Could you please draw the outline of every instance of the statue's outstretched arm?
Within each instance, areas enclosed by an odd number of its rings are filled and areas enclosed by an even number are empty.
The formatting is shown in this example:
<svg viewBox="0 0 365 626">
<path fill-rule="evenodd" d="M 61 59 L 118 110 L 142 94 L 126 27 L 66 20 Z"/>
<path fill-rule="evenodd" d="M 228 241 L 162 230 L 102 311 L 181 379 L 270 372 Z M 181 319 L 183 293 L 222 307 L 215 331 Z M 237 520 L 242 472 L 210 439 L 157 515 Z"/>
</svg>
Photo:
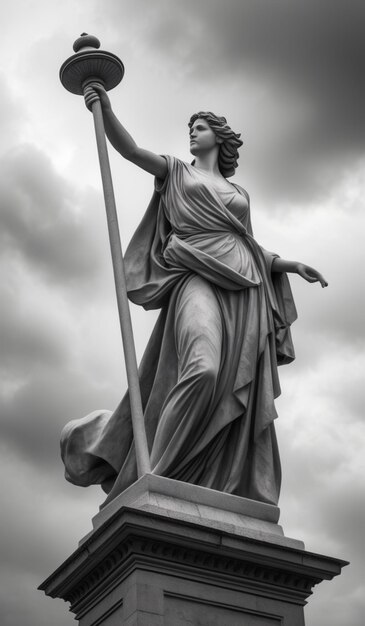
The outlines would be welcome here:
<svg viewBox="0 0 365 626">
<path fill-rule="evenodd" d="M 110 100 L 104 88 L 98 83 L 91 83 L 85 90 L 85 101 L 87 108 L 91 109 L 92 103 L 99 99 L 102 107 L 104 123 L 106 135 L 113 146 L 123 157 L 155 176 L 161 179 L 165 178 L 167 174 L 167 165 L 166 161 L 163 157 L 152 152 L 139 147 L 128 132 L 119 121 L 113 112 Z"/>
<path fill-rule="evenodd" d="M 328 283 L 320 273 L 315 269 L 302 263 L 294 261 L 288 261 L 279 257 L 276 257 L 273 262 L 272 267 L 272 272 L 281 272 L 296 273 L 309 282 L 313 283 L 316 282 L 320 282 L 321 286 L 324 287 L 328 286 Z"/>
</svg>

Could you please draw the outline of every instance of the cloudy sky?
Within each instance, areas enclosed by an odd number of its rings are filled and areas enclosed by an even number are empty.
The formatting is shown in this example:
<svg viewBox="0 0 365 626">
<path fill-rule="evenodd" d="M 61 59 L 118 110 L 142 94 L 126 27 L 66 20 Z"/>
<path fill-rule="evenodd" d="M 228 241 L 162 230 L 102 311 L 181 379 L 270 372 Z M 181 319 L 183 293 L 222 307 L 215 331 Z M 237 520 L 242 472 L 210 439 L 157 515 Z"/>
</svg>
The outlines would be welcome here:
<svg viewBox="0 0 365 626">
<path fill-rule="evenodd" d="M 59 65 L 72 53 L 73 40 L 82 32 L 97 34 L 105 48 L 120 56 L 127 67 L 124 81 L 112 94 L 114 107 L 140 146 L 188 160 L 187 121 L 194 111 L 208 109 L 224 115 L 245 140 L 235 181 L 250 191 L 255 236 L 264 247 L 319 268 L 330 282 L 327 290 L 293 277 L 291 281 L 300 316 L 293 329 L 298 360 L 280 371 L 283 394 L 277 403 L 280 416 L 277 425 L 283 468 L 281 522 L 287 535 L 304 540 L 308 550 L 352 561 L 340 577 L 318 587 L 306 610 L 307 626 L 362 626 L 364 622 L 364 506 L 365 434 L 363 412 L 365 401 L 364 281 L 365 191 L 365 5 L 363 0 L 67 0 L 6 0 L 1 3 L 0 194 L 0 280 L 1 548 L 0 619 L 2 626 L 66 626 L 75 622 L 62 601 L 47 598 L 35 588 L 76 548 L 78 540 L 87 533 L 103 496 L 99 488 L 80 489 L 65 482 L 59 454 L 59 433 L 66 422 L 98 408 L 114 409 L 126 385 L 92 119 L 81 98 L 65 92 L 58 80 Z M 124 247 L 140 219 L 152 193 L 153 179 L 111 153 L 111 158 Z M 156 316 L 133 307 L 133 320 L 139 358 Z"/>
</svg>

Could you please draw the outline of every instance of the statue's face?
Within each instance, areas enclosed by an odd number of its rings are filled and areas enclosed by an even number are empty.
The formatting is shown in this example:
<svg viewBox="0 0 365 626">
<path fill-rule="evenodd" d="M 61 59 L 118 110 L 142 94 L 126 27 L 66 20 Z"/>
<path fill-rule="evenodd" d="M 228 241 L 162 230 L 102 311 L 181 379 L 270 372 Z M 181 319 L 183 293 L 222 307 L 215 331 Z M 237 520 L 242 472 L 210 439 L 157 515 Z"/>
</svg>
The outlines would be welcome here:
<svg viewBox="0 0 365 626">
<path fill-rule="evenodd" d="M 219 143 L 219 140 L 214 132 L 211 128 L 206 120 L 202 118 L 197 118 L 191 127 L 189 132 L 190 140 L 190 151 L 193 155 L 197 155 L 205 152 L 209 152 L 213 148 Z"/>
</svg>

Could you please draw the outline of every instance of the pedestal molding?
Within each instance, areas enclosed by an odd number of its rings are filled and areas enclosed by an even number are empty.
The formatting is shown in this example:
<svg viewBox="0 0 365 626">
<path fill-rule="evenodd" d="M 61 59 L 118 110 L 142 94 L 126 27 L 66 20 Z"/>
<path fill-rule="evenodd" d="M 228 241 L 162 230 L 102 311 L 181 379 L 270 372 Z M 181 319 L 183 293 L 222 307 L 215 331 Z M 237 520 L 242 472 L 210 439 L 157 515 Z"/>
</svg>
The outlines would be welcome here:
<svg viewBox="0 0 365 626">
<path fill-rule="evenodd" d="M 266 597 L 280 598 L 286 602 L 304 605 L 314 585 L 339 573 L 344 562 L 304 551 L 240 537 L 216 530 L 205 531 L 200 525 L 165 518 L 154 514 L 124 507 L 88 538 L 75 552 L 40 588 L 53 597 L 61 597 L 72 604 L 70 608 L 79 618 L 136 570 L 158 571 L 171 577 L 177 576 L 214 585 L 218 579 L 220 586 Z"/>
</svg>

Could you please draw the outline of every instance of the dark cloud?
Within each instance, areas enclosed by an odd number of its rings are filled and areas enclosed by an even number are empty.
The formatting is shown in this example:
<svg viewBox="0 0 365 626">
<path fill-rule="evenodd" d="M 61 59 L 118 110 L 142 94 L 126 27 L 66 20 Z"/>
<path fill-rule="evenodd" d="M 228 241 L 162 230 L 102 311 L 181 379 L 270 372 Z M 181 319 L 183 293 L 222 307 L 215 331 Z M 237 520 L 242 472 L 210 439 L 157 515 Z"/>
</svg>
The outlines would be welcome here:
<svg viewBox="0 0 365 626">
<path fill-rule="evenodd" d="M 1 621 L 2 626 L 16 626 L 20 624 L 39 626 L 65 626 L 73 621 L 64 602 L 60 600 L 52 601 L 36 589 L 39 585 L 77 546 L 77 541 L 91 529 L 90 517 L 97 509 L 102 499 L 90 490 L 74 490 L 74 495 L 71 494 L 71 487 L 61 477 L 57 480 L 54 474 L 43 467 L 36 469 L 19 456 L 14 456 L 8 446 L 2 443 L 0 449 L 3 466 L 2 470 L 3 478 L 6 470 L 6 479 L 0 482 L 0 496 L 2 503 L 2 557 L 0 567 L 0 577 L 2 582 L 0 591 Z M 48 536 L 52 527 L 52 537 Z"/>
<path fill-rule="evenodd" d="M 95 217 L 98 213 L 95 207 L 103 201 L 96 193 L 88 192 L 82 196 L 55 171 L 49 158 L 41 151 L 30 145 L 24 145 L 4 155 L 0 165 L 0 193 L 2 208 L 0 215 L 0 231 L 1 253 L 5 258 L 9 255 L 22 260 L 29 268 L 39 272 L 53 283 L 76 285 L 78 290 L 83 283 L 89 283 L 96 279 L 104 267 L 104 255 Z"/>
<path fill-rule="evenodd" d="M 199 80 L 215 78 L 219 82 L 219 75 L 226 72 L 253 75 L 257 81 L 269 79 L 277 90 L 297 91 L 306 102 L 313 101 L 312 130 L 317 132 L 303 138 L 312 147 L 317 136 L 317 145 L 328 149 L 330 145 L 339 140 L 343 149 L 343 142 L 364 146 L 364 119 L 365 89 L 362 78 L 364 70 L 365 46 L 363 31 L 365 8 L 361 0 L 354 0 L 345 9 L 341 0 L 325 0 L 320 3 L 310 0 L 306 2 L 287 0 L 257 0 L 243 4 L 238 0 L 231 0 L 225 3 L 206 1 L 197 3 L 189 0 L 183 4 L 174 4 L 175 13 L 168 12 L 153 23 L 148 34 L 151 43 L 165 55 L 175 58 L 181 51 L 195 61 L 192 68 Z"/>
<path fill-rule="evenodd" d="M 67 606 L 63 601 L 59 600 L 50 602 L 49 598 L 42 597 L 40 593 L 36 591 L 39 584 L 40 577 L 35 574 L 31 574 L 27 571 L 24 571 L 20 568 L 14 571 L 8 567 L 0 572 L 3 581 L 0 593 L 1 612 L 2 622 L 3 626 L 15 626 L 18 624 L 26 624 L 33 626 L 49 626 L 52 624 L 59 626 L 70 626 L 72 618 L 68 613 Z M 21 594 L 18 592 L 21 588 Z"/>
<path fill-rule="evenodd" d="M 1 569 L 7 568 L 18 576 L 22 573 L 38 577 L 38 585 L 47 568 L 52 568 L 61 560 L 66 551 L 76 547 L 76 543 L 82 535 L 89 531 L 91 523 L 89 518 L 79 519 L 73 518 L 76 510 L 82 515 L 86 513 L 90 503 L 95 507 L 103 498 L 102 492 L 97 496 L 93 490 L 79 490 L 78 497 L 80 502 L 68 492 L 67 483 L 63 481 L 66 487 L 51 474 L 28 465 L 24 459 L 18 458 L 16 464 L 2 444 L 1 449 L 2 456 L 7 462 L 12 474 L 12 484 L 8 494 L 4 484 L 0 489 L 2 501 L 11 502 L 11 508 L 4 508 L 3 523 L 13 530 L 7 542 L 2 545 L 2 554 Z M 50 522 L 55 525 L 59 534 L 57 541 L 49 543 L 44 550 L 44 535 Z M 25 517 L 31 526 L 32 542 L 24 531 L 24 521 Z M 80 533 L 78 537 L 74 534 L 74 530 Z M 64 534 L 63 529 L 67 529 L 68 534 Z"/>
<path fill-rule="evenodd" d="M 48 467 L 48 471 L 62 474 L 63 470 L 59 452 L 59 441 L 62 428 L 69 420 L 82 417 L 98 408 L 115 408 L 125 390 L 125 381 L 123 376 L 119 387 L 116 383 L 116 377 L 113 371 L 109 382 L 104 379 L 99 382 L 91 375 L 75 361 L 70 359 L 70 363 L 65 363 L 60 367 L 53 367 L 46 370 L 46 363 L 43 370 L 29 369 L 28 375 L 14 392 L 4 396 L 0 401 L 1 424 L 0 428 L 2 440 L 31 464 L 37 467 Z"/>
<path fill-rule="evenodd" d="M 228 112 L 232 112 L 233 104 L 242 114 L 233 116 L 241 124 L 249 149 L 245 165 L 266 200 L 270 196 L 271 204 L 305 197 L 309 200 L 324 196 L 365 149 L 365 85 L 363 79 L 365 64 L 365 39 L 363 35 L 365 8 L 361 0 L 355 0 L 344 7 L 342 0 L 330 0 L 302 2 L 298 0 L 256 0 L 251 2 L 210 0 L 178 2 L 159 1 L 152 4 L 142 0 L 133 6 L 133 10 L 124 14 L 124 6 L 115 3 L 111 8 L 117 19 L 126 20 L 131 24 L 136 47 L 164 72 L 168 65 L 181 80 L 181 91 L 194 93 L 197 83 L 206 87 L 206 101 L 223 101 L 225 92 Z M 116 36 L 115 45 L 122 50 L 122 44 Z M 151 47 L 154 52 L 153 61 L 148 54 Z"/>
<path fill-rule="evenodd" d="M 47 300 L 35 284 L 32 290 L 24 284 L 12 265 L 6 265 L 10 275 L 5 277 L 0 273 L 0 299 L 2 303 L 0 321 L 1 361 L 1 369 L 7 374 L 4 380 L 8 378 L 28 378 L 29 374 L 33 373 L 43 367 L 45 369 L 67 364 L 69 349 L 65 340 L 65 318 L 57 312 L 51 311 L 51 297 Z"/>
</svg>

